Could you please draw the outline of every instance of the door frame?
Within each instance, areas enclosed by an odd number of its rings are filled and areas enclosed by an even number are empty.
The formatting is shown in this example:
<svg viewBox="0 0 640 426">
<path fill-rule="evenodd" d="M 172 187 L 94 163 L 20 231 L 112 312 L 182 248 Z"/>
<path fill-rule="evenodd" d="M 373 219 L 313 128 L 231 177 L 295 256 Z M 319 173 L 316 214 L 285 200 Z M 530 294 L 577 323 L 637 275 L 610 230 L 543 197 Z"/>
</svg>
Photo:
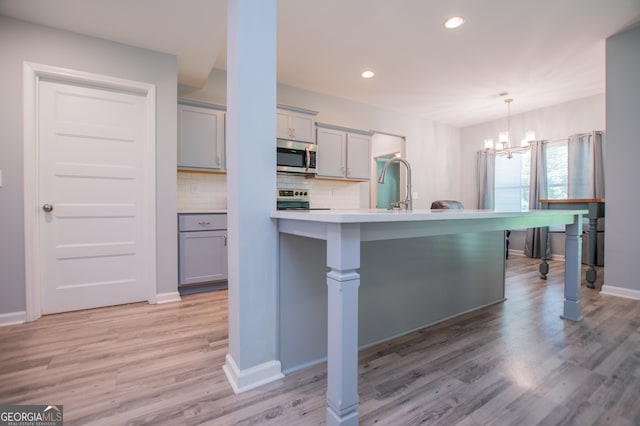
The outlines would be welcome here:
<svg viewBox="0 0 640 426">
<path fill-rule="evenodd" d="M 38 181 L 39 173 L 38 161 L 39 143 L 38 129 L 39 119 L 38 115 L 39 97 L 38 87 L 41 80 L 54 80 L 62 83 L 79 84 L 91 87 L 141 95 L 145 97 L 146 123 L 146 139 L 143 143 L 142 186 L 144 195 L 141 205 L 141 213 L 144 237 L 140 244 L 140 255 L 146 270 L 144 276 L 147 282 L 148 299 L 149 303 L 156 303 L 156 213 L 155 160 L 156 120 L 155 116 L 156 94 L 156 87 L 152 84 L 29 62 L 23 62 L 23 112 L 24 220 L 26 321 L 33 321 L 41 317 L 40 236 L 40 214 Z"/>
</svg>

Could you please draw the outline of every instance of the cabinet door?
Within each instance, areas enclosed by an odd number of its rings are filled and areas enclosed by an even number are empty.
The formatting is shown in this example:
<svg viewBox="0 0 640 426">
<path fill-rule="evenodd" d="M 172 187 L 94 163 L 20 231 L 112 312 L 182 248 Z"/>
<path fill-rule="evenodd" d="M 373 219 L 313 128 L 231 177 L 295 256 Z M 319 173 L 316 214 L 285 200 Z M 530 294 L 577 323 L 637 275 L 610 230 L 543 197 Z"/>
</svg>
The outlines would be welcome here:
<svg viewBox="0 0 640 426">
<path fill-rule="evenodd" d="M 178 105 L 178 167 L 185 168 L 225 170 L 224 156 L 224 112 L 207 108 L 184 105 Z"/>
<path fill-rule="evenodd" d="M 370 137 L 365 135 L 349 133 L 347 135 L 347 178 L 356 179 L 369 179 L 370 173 Z"/>
<path fill-rule="evenodd" d="M 292 131 L 290 123 L 290 112 L 286 110 L 277 109 L 276 114 L 277 138 L 284 139 L 292 139 L 291 133 Z"/>
<path fill-rule="evenodd" d="M 315 120 L 314 116 L 307 114 L 292 112 L 290 118 L 291 119 L 290 123 L 293 130 L 293 139 L 300 141 L 314 143 L 316 142 L 315 137 Z"/>
<path fill-rule="evenodd" d="M 294 140 L 304 142 L 315 143 L 315 118 L 313 115 L 282 109 L 276 109 L 277 138 Z"/>
<path fill-rule="evenodd" d="M 228 276 L 227 255 L 227 235 L 226 231 L 200 231 L 198 232 L 181 232 L 179 239 L 179 285 L 199 283 L 222 280 L 226 280 Z"/>
<path fill-rule="evenodd" d="M 345 165 L 346 147 L 346 134 L 345 132 L 328 129 L 317 129 L 317 176 L 344 178 L 346 173 Z"/>
</svg>

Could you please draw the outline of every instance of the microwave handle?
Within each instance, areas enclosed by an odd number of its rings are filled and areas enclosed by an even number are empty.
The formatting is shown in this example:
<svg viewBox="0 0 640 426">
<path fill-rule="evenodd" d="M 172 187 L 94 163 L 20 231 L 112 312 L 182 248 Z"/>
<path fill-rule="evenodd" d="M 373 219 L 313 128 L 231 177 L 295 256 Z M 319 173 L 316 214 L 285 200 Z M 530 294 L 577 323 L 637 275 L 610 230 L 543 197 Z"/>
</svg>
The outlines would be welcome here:
<svg viewBox="0 0 640 426">
<path fill-rule="evenodd" d="M 306 146 L 305 149 L 306 153 L 305 166 L 305 172 L 308 172 L 310 165 L 311 162 L 310 157 L 310 151 L 309 146 Z"/>
</svg>

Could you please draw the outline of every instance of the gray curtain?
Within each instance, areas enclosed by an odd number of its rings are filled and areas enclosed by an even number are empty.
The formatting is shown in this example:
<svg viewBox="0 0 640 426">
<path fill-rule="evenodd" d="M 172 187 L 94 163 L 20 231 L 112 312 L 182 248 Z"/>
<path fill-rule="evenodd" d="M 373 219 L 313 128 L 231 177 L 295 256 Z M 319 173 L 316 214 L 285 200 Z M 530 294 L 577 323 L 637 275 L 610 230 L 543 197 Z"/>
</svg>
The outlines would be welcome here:
<svg viewBox="0 0 640 426">
<path fill-rule="evenodd" d="M 493 210 L 495 206 L 495 153 L 484 151 L 479 151 L 477 156 L 478 186 L 478 209 L 489 209 Z"/>
<path fill-rule="evenodd" d="M 593 133 L 573 135 L 569 137 L 568 144 L 568 199 L 578 199 L 605 198 L 604 189 L 603 146 L 603 136 L 601 132 L 591 132 Z"/>
<path fill-rule="evenodd" d="M 531 143 L 531 162 L 530 175 L 529 198 L 529 210 L 542 208 L 539 200 L 547 198 L 547 175 L 546 152 L 546 144 L 541 141 L 535 141 Z M 540 244 L 540 228 L 528 228 L 525 243 L 525 256 L 539 258 L 543 252 Z M 550 258 L 550 237 L 547 239 L 546 258 Z"/>
</svg>

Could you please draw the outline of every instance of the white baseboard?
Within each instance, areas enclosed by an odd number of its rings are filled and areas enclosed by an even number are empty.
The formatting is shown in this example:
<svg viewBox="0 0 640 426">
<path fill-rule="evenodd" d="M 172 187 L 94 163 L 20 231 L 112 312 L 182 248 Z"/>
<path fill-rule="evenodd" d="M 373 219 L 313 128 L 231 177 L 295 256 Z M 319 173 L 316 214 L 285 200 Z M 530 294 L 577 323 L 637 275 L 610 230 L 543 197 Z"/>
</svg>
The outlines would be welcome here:
<svg viewBox="0 0 640 426">
<path fill-rule="evenodd" d="M 281 370 L 281 365 L 279 361 L 270 361 L 241 371 L 229 353 L 225 356 L 226 363 L 222 368 L 235 394 L 238 394 L 255 388 L 284 377 L 284 375 Z"/>
<path fill-rule="evenodd" d="M 173 292 L 161 293 L 156 294 L 156 299 L 155 303 L 158 304 L 177 302 L 181 301 L 181 298 L 179 292 L 175 291 L 177 292 Z"/>
<path fill-rule="evenodd" d="M 27 318 L 26 311 L 21 311 L 15 312 L 10 313 L 0 314 L 0 326 L 5 326 L 17 324 L 25 323 Z"/>
<path fill-rule="evenodd" d="M 603 285 L 602 288 L 601 293 L 616 296 L 627 298 L 631 299 L 640 300 L 640 290 L 631 289 L 606 285 Z"/>
</svg>

